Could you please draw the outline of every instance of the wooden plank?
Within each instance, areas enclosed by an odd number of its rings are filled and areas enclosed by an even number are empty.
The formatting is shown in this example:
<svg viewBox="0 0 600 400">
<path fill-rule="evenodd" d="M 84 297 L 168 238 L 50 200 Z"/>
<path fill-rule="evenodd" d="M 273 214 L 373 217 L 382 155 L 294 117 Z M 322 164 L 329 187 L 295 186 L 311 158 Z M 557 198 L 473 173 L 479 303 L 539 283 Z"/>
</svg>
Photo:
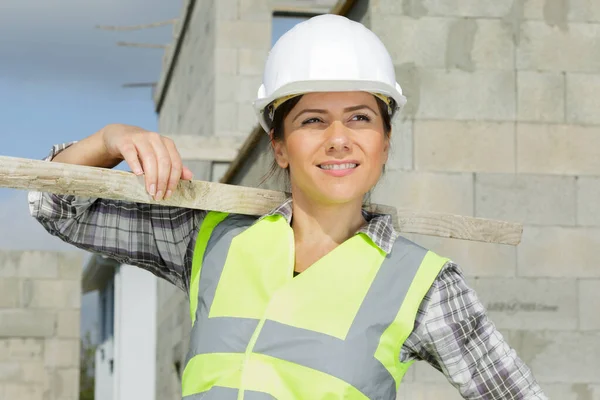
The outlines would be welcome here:
<svg viewBox="0 0 600 400">
<path fill-rule="evenodd" d="M 135 202 L 254 215 L 263 215 L 287 199 L 287 193 L 204 181 L 181 181 L 177 190 L 170 199 L 158 202 L 154 201 L 146 192 L 143 177 L 122 171 L 34 160 L 0 156 L 0 187 L 40 191 L 66 195 L 75 195 L 83 197 L 103 198 Z M 514 245 L 520 242 L 522 228 L 521 224 L 440 213 L 400 210 L 388 206 L 371 205 L 371 211 L 393 215 L 395 226 L 400 232 L 421 234 L 451 238 Z"/>
<path fill-rule="evenodd" d="M 187 160 L 202 161 L 231 162 L 237 157 L 238 153 L 244 142 L 244 138 L 234 137 L 214 137 L 183 135 L 168 135 L 174 142 L 184 162 Z"/>
</svg>

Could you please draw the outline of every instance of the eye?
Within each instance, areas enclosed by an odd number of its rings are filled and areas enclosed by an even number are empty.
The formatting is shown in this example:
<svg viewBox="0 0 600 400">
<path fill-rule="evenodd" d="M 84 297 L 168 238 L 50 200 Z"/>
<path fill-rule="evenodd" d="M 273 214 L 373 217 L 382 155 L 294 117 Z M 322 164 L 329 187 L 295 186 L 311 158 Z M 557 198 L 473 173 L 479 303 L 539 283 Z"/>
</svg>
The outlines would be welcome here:
<svg viewBox="0 0 600 400">
<path fill-rule="evenodd" d="M 302 124 L 303 125 L 309 124 L 322 122 L 322 120 L 321 119 L 317 117 L 312 117 L 314 118 L 310 118 L 303 121 Z"/>
<path fill-rule="evenodd" d="M 368 115 L 364 114 L 356 114 L 358 115 L 354 115 L 351 120 L 354 121 L 361 121 L 370 122 L 371 120 L 371 119 Z"/>
</svg>

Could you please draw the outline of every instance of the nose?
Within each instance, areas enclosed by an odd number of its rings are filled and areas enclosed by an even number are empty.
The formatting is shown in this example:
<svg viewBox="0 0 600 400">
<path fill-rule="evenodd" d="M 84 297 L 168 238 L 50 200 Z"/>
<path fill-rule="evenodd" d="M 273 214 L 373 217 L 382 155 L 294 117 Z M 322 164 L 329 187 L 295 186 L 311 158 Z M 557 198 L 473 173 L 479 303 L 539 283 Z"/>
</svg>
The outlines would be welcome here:
<svg viewBox="0 0 600 400">
<path fill-rule="evenodd" d="M 340 153 L 346 153 L 352 151 L 352 143 L 349 134 L 349 130 L 344 124 L 339 121 L 334 121 L 326 130 L 325 132 L 327 136 L 326 147 L 327 153 L 331 154 Z"/>
</svg>

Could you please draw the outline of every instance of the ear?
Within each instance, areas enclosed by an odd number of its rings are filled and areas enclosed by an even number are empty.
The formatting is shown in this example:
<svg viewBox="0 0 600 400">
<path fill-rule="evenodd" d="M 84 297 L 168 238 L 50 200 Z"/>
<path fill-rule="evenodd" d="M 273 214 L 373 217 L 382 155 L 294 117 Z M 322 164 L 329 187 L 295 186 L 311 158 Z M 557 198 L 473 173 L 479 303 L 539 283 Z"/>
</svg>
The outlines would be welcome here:
<svg viewBox="0 0 600 400">
<path fill-rule="evenodd" d="M 384 165 L 387 163 L 389 155 L 389 151 L 391 142 L 390 140 L 391 132 L 390 135 L 385 135 L 384 142 L 383 154 L 384 153 L 383 159 L 383 163 Z"/>
<path fill-rule="evenodd" d="M 270 134 L 271 142 L 271 146 L 272 146 L 276 162 L 282 169 L 286 169 L 289 165 L 289 163 L 286 146 L 283 140 L 273 140 L 273 131 L 271 130 Z"/>
</svg>

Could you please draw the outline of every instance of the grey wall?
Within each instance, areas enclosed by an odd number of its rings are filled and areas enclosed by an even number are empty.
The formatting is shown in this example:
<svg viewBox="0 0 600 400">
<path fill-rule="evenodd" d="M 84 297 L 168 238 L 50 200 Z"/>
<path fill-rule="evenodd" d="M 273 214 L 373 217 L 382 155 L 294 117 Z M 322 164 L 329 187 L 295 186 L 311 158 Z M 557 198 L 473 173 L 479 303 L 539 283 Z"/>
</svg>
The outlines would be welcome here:
<svg viewBox="0 0 600 400">
<path fill-rule="evenodd" d="M 2 251 L 0 255 L 0 399 L 39 400 L 75 400 L 79 398 L 81 275 L 83 259 L 80 254 L 28 251 Z"/>
</svg>

